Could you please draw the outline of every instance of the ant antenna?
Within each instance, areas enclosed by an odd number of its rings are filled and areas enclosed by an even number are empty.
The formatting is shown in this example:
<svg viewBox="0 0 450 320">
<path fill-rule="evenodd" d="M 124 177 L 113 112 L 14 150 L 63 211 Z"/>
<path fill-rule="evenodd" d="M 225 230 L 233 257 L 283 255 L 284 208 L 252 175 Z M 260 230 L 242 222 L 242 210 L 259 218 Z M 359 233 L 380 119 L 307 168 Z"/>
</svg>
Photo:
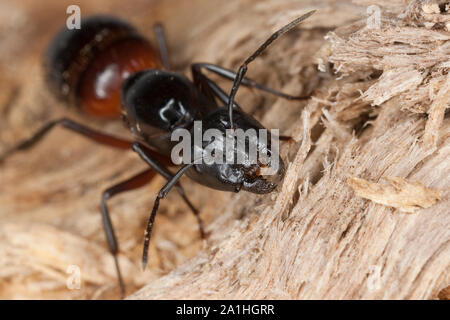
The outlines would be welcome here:
<svg viewBox="0 0 450 320">
<path fill-rule="evenodd" d="M 313 10 L 309 12 L 294 20 L 277 31 L 270 36 L 251 56 L 246 59 L 244 63 L 240 66 L 236 76 L 233 83 L 228 102 L 229 117 L 230 125 L 232 129 L 234 128 L 233 119 L 233 112 L 234 98 L 247 70 L 248 65 L 257 57 L 275 40 L 281 35 L 295 27 L 295 26 L 309 17 L 317 10 Z"/>
</svg>

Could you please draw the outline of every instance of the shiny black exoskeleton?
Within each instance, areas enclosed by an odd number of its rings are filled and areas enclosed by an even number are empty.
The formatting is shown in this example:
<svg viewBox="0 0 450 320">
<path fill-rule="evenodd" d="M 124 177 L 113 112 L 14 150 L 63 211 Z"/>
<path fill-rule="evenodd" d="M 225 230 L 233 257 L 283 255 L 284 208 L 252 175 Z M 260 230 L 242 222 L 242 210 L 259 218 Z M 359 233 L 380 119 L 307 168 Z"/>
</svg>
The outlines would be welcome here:
<svg viewBox="0 0 450 320">
<path fill-rule="evenodd" d="M 243 111 L 233 100 L 240 85 L 251 87 L 291 100 L 301 100 L 309 97 L 295 97 L 266 87 L 244 77 L 248 64 L 279 36 L 310 16 L 314 10 L 293 21 L 276 32 L 253 53 L 240 67 L 237 73 L 212 64 L 200 63 L 191 65 L 193 81 L 178 73 L 171 72 L 163 31 L 160 25 L 155 26 L 160 54 L 159 58 L 152 46 L 130 26 L 119 19 L 101 16 L 84 19 L 80 30 L 60 32 L 49 47 L 45 65 L 50 87 L 56 95 L 65 101 L 76 105 L 86 114 L 102 118 L 121 117 L 134 136 L 133 141 L 120 138 L 92 129 L 66 118 L 51 121 L 41 128 L 37 133 L 0 156 L 0 162 L 15 152 L 30 148 L 56 126 L 61 126 L 100 144 L 124 150 L 132 149 L 148 164 L 150 168 L 105 190 L 101 200 L 101 211 L 107 242 L 115 261 L 120 287 L 124 294 L 124 287 L 117 258 L 119 249 L 106 202 L 112 197 L 122 192 L 138 188 L 149 182 L 157 172 L 168 181 L 157 195 L 146 229 L 142 263 L 146 267 L 151 230 L 160 201 L 174 186 L 198 220 L 202 238 L 204 234 L 198 212 L 188 199 L 178 181 L 184 174 L 199 183 L 214 189 L 235 192 L 242 190 L 260 194 L 268 193 L 274 190 L 284 175 L 284 164 L 277 154 L 268 162 L 218 163 L 192 162 L 185 164 L 174 174 L 165 166 L 173 166 L 170 156 L 176 142 L 171 140 L 172 133 L 178 129 L 190 130 L 191 135 L 195 134 L 193 126 L 194 121 L 202 121 L 202 133 L 209 129 L 215 129 L 226 135 L 227 130 L 258 130 L 264 128 L 258 121 Z M 256 137 L 248 140 L 249 149 L 231 151 L 247 157 L 247 151 L 254 147 L 258 150 L 271 150 L 271 133 L 264 141 Z M 204 69 L 234 82 L 231 92 L 228 96 L 219 86 L 204 74 Z M 200 149 L 204 150 L 212 143 L 213 139 L 202 141 Z M 263 174 L 263 169 L 273 169 L 271 175 Z M 191 144 L 191 153 L 195 154 L 197 146 Z M 273 168 L 275 159 L 279 165 Z M 222 154 L 227 151 L 223 145 Z"/>
<path fill-rule="evenodd" d="M 191 136 L 195 136 L 192 127 L 195 120 L 201 120 L 203 132 L 212 128 L 217 129 L 223 132 L 230 127 L 228 108 L 217 106 L 215 100 L 211 100 L 191 82 L 181 74 L 159 70 L 147 70 L 136 73 L 126 80 L 122 89 L 122 116 L 124 121 L 139 142 L 157 150 L 170 158 L 172 149 L 177 142 L 170 139 L 171 134 L 175 129 L 184 128 L 190 130 Z M 232 163 L 214 164 L 199 163 L 195 164 L 185 172 L 187 176 L 199 183 L 218 190 L 237 192 L 241 189 L 255 193 L 262 194 L 271 192 L 282 178 L 284 173 L 283 161 L 278 157 L 279 168 L 269 176 L 258 175 L 259 168 L 257 164 L 236 164 Z M 245 131 L 253 128 L 256 132 L 264 127 L 255 119 L 235 106 L 234 115 L 236 127 Z M 270 150 L 270 132 L 267 143 L 249 139 L 248 143 L 255 143 L 258 149 Z M 213 141 L 203 141 L 204 148 Z M 248 150 L 253 147 L 248 145 Z M 194 146 L 192 145 L 192 155 Z"/>
</svg>

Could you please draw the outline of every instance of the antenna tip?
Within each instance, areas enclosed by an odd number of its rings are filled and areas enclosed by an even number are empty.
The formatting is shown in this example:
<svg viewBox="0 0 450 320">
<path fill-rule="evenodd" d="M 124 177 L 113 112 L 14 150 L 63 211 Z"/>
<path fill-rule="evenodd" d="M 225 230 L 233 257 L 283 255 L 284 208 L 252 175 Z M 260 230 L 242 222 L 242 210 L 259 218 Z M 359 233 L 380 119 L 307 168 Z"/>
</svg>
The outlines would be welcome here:
<svg viewBox="0 0 450 320">
<path fill-rule="evenodd" d="M 318 10 L 315 9 L 313 10 L 312 10 L 304 14 L 296 19 L 292 22 L 291 21 L 292 26 L 294 26 L 300 23 L 308 18 Z"/>
<path fill-rule="evenodd" d="M 315 13 L 317 10 L 318 9 L 313 9 L 315 10 L 312 10 L 305 14 L 304 16 L 308 17 Z"/>
</svg>

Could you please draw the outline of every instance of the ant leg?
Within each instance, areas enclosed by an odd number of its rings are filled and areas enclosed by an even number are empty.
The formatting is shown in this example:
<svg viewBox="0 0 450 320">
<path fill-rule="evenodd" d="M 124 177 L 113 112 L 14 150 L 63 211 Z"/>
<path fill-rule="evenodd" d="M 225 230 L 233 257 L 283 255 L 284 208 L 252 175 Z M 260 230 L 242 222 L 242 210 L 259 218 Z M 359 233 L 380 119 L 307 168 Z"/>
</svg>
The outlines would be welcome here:
<svg viewBox="0 0 450 320">
<path fill-rule="evenodd" d="M 233 81 L 236 77 L 236 73 L 231 70 L 222 67 L 217 65 L 206 63 L 196 63 L 191 66 L 193 74 L 198 73 L 203 74 L 201 70 L 205 69 L 214 73 L 226 79 Z M 288 100 L 304 100 L 309 98 L 309 96 L 293 96 L 265 86 L 256 82 L 256 81 L 243 77 L 241 84 L 244 86 L 257 89 L 274 95 Z"/>
<path fill-rule="evenodd" d="M 125 292 L 125 287 L 121 273 L 117 257 L 118 251 L 118 246 L 117 241 L 107 205 L 107 200 L 120 193 L 133 190 L 141 187 L 150 182 L 157 172 L 168 180 L 174 178 L 170 171 L 158 162 L 157 160 L 151 159 L 151 151 L 138 143 L 133 143 L 131 148 L 138 150 L 142 152 L 146 159 L 149 159 L 149 163 L 151 168 L 144 171 L 105 190 L 102 195 L 101 204 L 101 210 L 104 229 L 109 249 L 114 258 L 120 288 L 123 296 Z M 199 216 L 199 212 L 192 204 L 187 197 L 182 187 L 181 187 L 177 181 L 176 187 L 178 192 L 183 199 L 195 215 L 199 225 L 200 233 L 202 238 L 205 238 L 205 235 L 202 222 Z"/>
<path fill-rule="evenodd" d="M 228 101 L 229 101 L 228 97 L 224 91 L 213 81 L 200 72 L 194 71 L 195 73 L 194 80 L 197 87 L 206 95 L 211 95 L 212 98 L 217 97 L 223 104 L 228 105 Z M 278 137 L 280 141 L 295 142 L 291 136 L 286 136 L 282 135 Z M 234 108 L 241 108 L 235 102 L 234 104 Z"/>
<path fill-rule="evenodd" d="M 224 105 L 228 105 L 228 95 L 213 81 L 201 72 L 201 71 L 197 64 L 191 66 L 192 70 L 193 78 L 194 85 L 210 100 L 216 102 L 215 98 L 218 98 L 220 102 L 224 104 Z M 237 103 L 233 103 L 235 108 L 240 108 Z M 217 108 L 217 103 L 216 106 Z"/>
<path fill-rule="evenodd" d="M 217 98 L 226 105 L 228 105 L 229 99 L 228 95 L 212 80 L 208 77 L 202 73 L 200 67 L 207 64 L 193 64 L 192 69 L 194 83 L 198 89 L 212 100 L 213 98 Z M 291 100 L 305 100 L 310 98 L 310 96 L 291 96 L 266 87 L 259 84 L 255 83 L 257 88 L 274 94 L 277 96 L 285 98 Z M 234 79 L 234 73 L 226 69 L 222 69 L 233 74 L 233 78 L 226 78 L 229 79 Z M 234 101 L 234 108 L 240 108 L 238 104 Z M 209 65 L 219 68 L 222 68 L 214 65 Z"/>
<path fill-rule="evenodd" d="M 167 70 L 171 70 L 170 61 L 168 50 L 168 48 L 166 38 L 162 24 L 158 23 L 157 23 L 153 26 L 154 30 L 159 49 L 160 55 L 161 60 L 164 68 Z"/>
<path fill-rule="evenodd" d="M 282 135 L 278 137 L 280 141 L 292 142 L 296 141 L 290 136 L 284 136 Z"/>
<path fill-rule="evenodd" d="M 178 181 L 181 177 L 193 164 L 187 164 L 182 167 L 166 184 L 159 192 L 155 200 L 153 208 L 148 221 L 147 226 L 145 233 L 144 245 L 143 249 L 142 264 L 143 270 L 146 267 L 148 259 L 148 249 L 153 225 L 159 204 L 160 200 L 166 197 L 166 196 L 172 187 L 177 184 Z"/>
<path fill-rule="evenodd" d="M 115 185 L 105 190 L 102 195 L 101 204 L 101 211 L 104 230 L 109 250 L 114 259 L 119 285 L 122 298 L 125 294 L 125 287 L 117 257 L 118 252 L 119 250 L 117 241 L 112 223 L 107 205 L 107 200 L 120 193 L 136 189 L 148 183 L 155 176 L 156 172 L 151 169 L 147 169 L 130 178 Z"/>
<path fill-rule="evenodd" d="M 119 286 L 121 291 L 121 295 L 124 296 L 125 292 L 125 287 L 117 257 L 118 252 L 119 250 L 117 241 L 107 205 L 107 200 L 118 194 L 139 188 L 150 182 L 156 173 L 169 172 L 167 169 L 162 166 L 158 167 L 163 169 L 154 171 L 153 165 L 152 168 L 143 171 L 134 176 L 111 187 L 110 187 L 103 192 L 101 202 L 101 209 L 103 225 L 109 249 L 114 258 L 115 265 L 118 278 Z M 181 186 L 177 183 L 176 187 L 178 192 L 193 212 L 197 219 L 200 229 L 201 237 L 205 239 L 205 235 L 202 222 L 199 216 L 199 212 L 190 202 Z M 170 174 L 170 176 L 162 175 L 168 180 L 172 179 L 173 175 Z"/>
<path fill-rule="evenodd" d="M 32 147 L 37 143 L 53 128 L 57 126 L 60 126 L 84 136 L 91 140 L 101 144 L 120 149 L 126 150 L 130 148 L 132 142 L 121 138 L 115 137 L 87 127 L 69 119 L 63 118 L 62 119 L 54 120 L 46 124 L 32 136 L 13 147 L 0 156 L 0 163 L 9 156 L 17 151 L 25 150 Z"/>
<path fill-rule="evenodd" d="M 103 145 L 123 150 L 129 150 L 133 142 L 129 140 L 123 139 L 88 127 L 66 118 L 61 118 L 63 119 L 54 120 L 47 123 L 32 136 L 13 147 L 0 156 L 0 164 L 9 156 L 18 151 L 22 151 L 31 148 L 43 138 L 52 129 L 57 126 L 59 126 L 81 135 L 91 140 Z M 165 163 L 170 163 L 170 159 L 158 153 L 158 152 L 149 150 L 152 154 L 153 157 Z"/>
<path fill-rule="evenodd" d="M 131 145 L 132 150 L 136 152 L 150 167 L 163 176 L 166 180 L 170 181 L 174 176 L 171 172 L 149 153 L 150 150 L 137 141 Z M 202 239 L 206 238 L 204 230 L 203 223 L 199 215 L 199 212 L 188 199 L 183 189 L 179 183 L 177 183 L 176 186 L 178 192 L 190 209 L 196 218 L 199 226 L 199 231 Z"/>
<path fill-rule="evenodd" d="M 281 35 L 295 27 L 298 24 L 313 14 L 317 10 L 313 10 L 309 12 L 294 20 L 277 31 L 270 36 L 253 54 L 249 56 L 239 68 L 237 73 L 234 79 L 233 85 L 230 93 L 228 105 L 230 127 L 234 129 L 233 118 L 233 104 L 235 96 L 239 87 L 242 83 L 248 68 L 248 65 L 255 59 L 275 40 Z"/>
</svg>

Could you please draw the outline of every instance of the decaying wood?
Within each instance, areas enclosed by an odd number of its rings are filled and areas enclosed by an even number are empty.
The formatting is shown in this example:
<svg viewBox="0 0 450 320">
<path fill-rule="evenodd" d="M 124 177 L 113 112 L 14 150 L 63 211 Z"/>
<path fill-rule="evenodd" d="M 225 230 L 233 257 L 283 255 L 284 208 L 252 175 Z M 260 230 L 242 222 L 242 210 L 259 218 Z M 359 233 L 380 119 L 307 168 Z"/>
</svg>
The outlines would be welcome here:
<svg viewBox="0 0 450 320">
<path fill-rule="evenodd" d="M 263 196 L 246 193 L 229 194 L 181 181 L 206 221 L 208 237 L 203 243 L 200 239 L 194 219 L 175 193 L 162 202 L 151 243 L 149 269 L 142 273 L 139 262 L 146 219 L 162 180 L 158 178 L 148 186 L 109 201 L 122 252 L 119 257 L 131 299 L 187 298 L 366 299 L 447 299 L 450 280 L 450 120 L 446 113 L 449 103 L 450 34 L 448 28 L 448 7 L 441 1 L 320 1 L 236 0 L 154 1 L 127 6 L 121 1 L 80 1 L 83 13 L 118 12 L 151 37 L 151 25 L 158 19 L 166 21 L 170 47 L 176 67 L 186 70 L 190 61 L 212 62 L 234 69 L 273 31 L 291 19 L 311 9 L 318 9 L 317 13 L 296 30 L 283 37 L 249 67 L 249 76 L 271 86 L 295 94 L 313 94 L 308 102 L 290 102 L 243 89 L 237 98 L 242 106 L 269 127 L 293 136 L 296 142 L 282 145 L 282 154 L 288 165 L 285 178 L 276 192 Z M 0 298 L 118 298 L 113 261 L 106 249 L 98 206 L 102 190 L 146 167 L 134 155 L 100 147 L 57 128 L 49 137 L 30 152 L 15 155 L 0 167 Z M 42 80 L 40 54 L 54 31 L 65 22 L 65 7 L 58 1 L 50 1 L 46 13 L 33 1 L 20 4 L 5 1 L 0 4 L 0 36 L 5 39 L 0 50 L 0 113 L 0 150 L 29 135 L 48 119 L 66 115 L 118 134 L 127 135 L 119 123 L 105 124 L 84 118 L 62 108 L 48 93 Z M 81 289 L 68 290 L 68 266 L 80 267 L 82 281 Z M 367 25 L 368 15 L 367 6 L 376 4 L 380 10 L 380 25 Z"/>
<path fill-rule="evenodd" d="M 407 212 L 412 213 L 421 208 L 428 208 L 435 204 L 440 198 L 440 194 L 438 191 L 426 188 L 420 183 L 416 182 L 411 182 L 399 177 L 384 177 L 381 179 L 386 180 L 387 184 L 372 183 L 364 179 L 352 177 L 348 179 L 348 184 L 352 187 L 356 194 L 356 195 L 384 205 L 396 208 L 403 212 Z"/>
</svg>

